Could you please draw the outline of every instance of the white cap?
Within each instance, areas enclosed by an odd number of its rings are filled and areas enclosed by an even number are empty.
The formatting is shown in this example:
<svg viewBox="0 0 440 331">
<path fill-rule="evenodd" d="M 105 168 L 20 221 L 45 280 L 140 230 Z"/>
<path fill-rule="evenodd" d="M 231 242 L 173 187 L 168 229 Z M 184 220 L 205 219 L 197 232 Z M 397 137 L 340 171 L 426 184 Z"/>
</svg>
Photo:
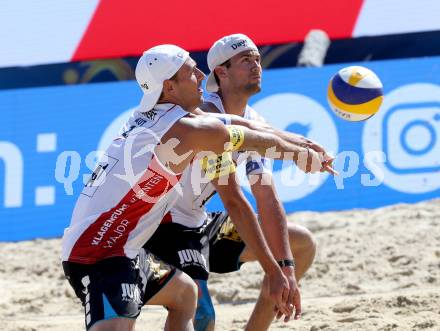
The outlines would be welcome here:
<svg viewBox="0 0 440 331">
<path fill-rule="evenodd" d="M 144 94 L 141 101 L 141 111 L 146 111 L 152 109 L 157 102 L 163 89 L 163 82 L 166 80 L 171 78 L 181 67 L 185 62 L 189 56 L 189 53 L 180 47 L 173 45 L 159 45 L 145 51 L 138 61 L 135 71 L 136 79 Z"/>
<path fill-rule="evenodd" d="M 235 34 L 226 36 L 216 41 L 210 49 L 209 49 L 207 57 L 208 66 L 210 70 L 207 81 L 206 86 L 206 90 L 210 92 L 217 92 L 219 87 L 215 80 L 214 74 L 214 70 L 217 66 L 222 64 L 234 56 L 244 51 L 253 50 L 258 51 L 258 48 L 250 38 L 243 34 Z"/>
</svg>

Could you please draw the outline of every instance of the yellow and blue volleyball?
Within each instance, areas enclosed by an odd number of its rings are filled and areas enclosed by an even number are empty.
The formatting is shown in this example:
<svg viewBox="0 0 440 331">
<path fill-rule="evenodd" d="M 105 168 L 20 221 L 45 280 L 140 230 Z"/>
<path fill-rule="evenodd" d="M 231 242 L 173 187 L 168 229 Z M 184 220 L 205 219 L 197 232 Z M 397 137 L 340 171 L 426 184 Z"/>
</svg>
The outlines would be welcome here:
<svg viewBox="0 0 440 331">
<path fill-rule="evenodd" d="M 336 115 L 345 120 L 352 121 L 362 121 L 371 117 L 378 112 L 383 100 L 383 87 L 382 83 L 375 73 L 367 68 L 360 66 L 351 66 L 342 69 L 335 75 L 331 79 L 328 87 L 327 98 L 330 107 Z"/>
</svg>

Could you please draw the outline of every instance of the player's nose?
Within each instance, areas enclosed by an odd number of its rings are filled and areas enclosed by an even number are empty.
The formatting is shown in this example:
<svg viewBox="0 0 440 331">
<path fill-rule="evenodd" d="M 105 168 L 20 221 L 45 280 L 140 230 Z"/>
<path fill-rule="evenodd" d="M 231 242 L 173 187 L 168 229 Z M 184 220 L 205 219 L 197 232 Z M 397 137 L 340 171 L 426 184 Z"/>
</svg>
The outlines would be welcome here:
<svg viewBox="0 0 440 331">
<path fill-rule="evenodd" d="M 200 69 L 196 68 L 196 76 L 199 81 L 201 81 L 206 78 L 206 76 Z"/>
</svg>

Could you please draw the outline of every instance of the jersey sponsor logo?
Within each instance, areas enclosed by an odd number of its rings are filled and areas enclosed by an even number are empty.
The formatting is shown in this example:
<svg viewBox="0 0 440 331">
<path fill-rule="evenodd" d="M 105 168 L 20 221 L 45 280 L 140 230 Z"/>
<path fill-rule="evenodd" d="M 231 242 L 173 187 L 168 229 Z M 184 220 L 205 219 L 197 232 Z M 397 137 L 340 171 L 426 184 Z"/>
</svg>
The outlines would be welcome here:
<svg viewBox="0 0 440 331">
<path fill-rule="evenodd" d="M 139 200 L 143 200 L 147 202 L 149 202 L 149 198 L 154 198 L 154 196 L 149 196 L 148 194 L 151 190 L 155 189 L 157 185 L 166 180 L 163 176 L 157 173 L 153 173 L 153 174 L 146 182 L 141 185 L 138 185 L 138 187 L 133 189 L 135 193 L 130 200 L 130 203 L 134 203 L 138 201 Z M 162 195 L 168 192 L 169 183 L 167 181 L 167 184 Z"/>
<path fill-rule="evenodd" d="M 182 267 L 186 267 L 191 265 L 195 265 L 200 266 L 207 270 L 206 261 L 205 257 L 198 251 L 193 249 L 184 249 L 186 250 L 182 250 L 178 251 L 179 261 L 179 262 Z"/>
<path fill-rule="evenodd" d="M 157 112 L 153 110 L 150 110 L 146 112 L 141 113 L 149 120 L 154 121 L 157 114 Z M 137 125 L 141 125 L 143 124 L 139 124 Z"/>
<path fill-rule="evenodd" d="M 157 113 L 154 109 L 153 109 L 146 112 L 142 112 L 142 114 L 146 119 L 139 117 L 138 116 L 135 120 L 134 118 L 134 124 L 128 125 L 128 123 L 126 127 L 125 126 L 121 135 L 123 138 L 127 138 L 131 134 L 136 134 L 142 131 L 145 128 L 139 128 L 147 122 L 147 120 L 154 121 L 156 117 Z M 159 140 L 155 134 L 153 133 L 155 132 L 150 131 L 154 136 L 157 140 Z"/>
<path fill-rule="evenodd" d="M 135 123 L 140 126 L 141 126 L 147 122 L 147 121 L 142 118 L 137 118 L 135 121 Z"/>
<path fill-rule="evenodd" d="M 109 248 L 113 247 L 114 243 L 116 243 L 118 239 L 122 237 L 127 231 L 127 229 L 130 223 L 128 220 L 124 219 L 120 224 L 113 229 L 112 236 L 110 236 L 103 247 L 105 248 Z"/>
<path fill-rule="evenodd" d="M 125 301 L 134 302 L 138 304 L 142 304 L 141 296 L 141 292 L 138 286 L 135 284 L 122 283 L 121 285 L 122 291 L 122 300 Z"/>
<path fill-rule="evenodd" d="M 96 235 L 92 240 L 91 245 L 95 246 L 99 245 L 104 236 L 107 232 L 112 226 L 114 222 L 118 220 L 119 216 L 123 214 L 123 212 L 127 210 L 129 206 L 128 204 L 122 204 L 121 206 L 114 211 L 108 219 L 104 221 L 102 226 L 101 226 L 96 234 Z M 127 220 L 123 220 L 118 226 L 118 229 L 121 225 L 122 226 L 126 227 L 127 226 L 129 222 Z M 126 224 L 123 225 L 124 221 Z"/>
<path fill-rule="evenodd" d="M 154 175 L 135 191 L 130 200 L 129 203 L 124 203 L 118 208 L 114 211 L 108 219 L 104 221 L 102 226 L 99 229 L 96 235 L 92 240 L 91 244 L 94 246 L 98 246 L 101 242 L 106 233 L 111 229 L 111 231 L 102 248 L 111 248 L 117 241 L 120 238 L 125 234 L 130 223 L 127 219 L 123 219 L 119 224 L 112 229 L 113 223 L 117 221 L 120 216 L 125 212 L 134 204 L 140 200 L 148 199 L 148 192 L 156 187 L 164 178 L 164 177 L 158 174 L 154 174 Z"/>
<path fill-rule="evenodd" d="M 134 186 L 120 201 L 116 206 L 100 215 L 81 235 L 72 248 L 69 258 L 70 262 L 92 263 L 106 256 L 125 256 L 124 246 L 129 238 L 129 234 L 137 227 L 139 222 L 143 222 L 143 227 L 153 226 L 157 219 L 159 222 L 163 214 L 167 212 L 168 204 L 161 201 L 163 208 L 162 212 L 156 210 L 158 217 L 145 217 L 158 201 L 174 188 L 180 179 L 180 175 L 176 176 L 164 173 L 159 174 L 157 171 L 163 171 L 157 160 L 153 158 L 141 179 L 132 186 Z"/>
</svg>

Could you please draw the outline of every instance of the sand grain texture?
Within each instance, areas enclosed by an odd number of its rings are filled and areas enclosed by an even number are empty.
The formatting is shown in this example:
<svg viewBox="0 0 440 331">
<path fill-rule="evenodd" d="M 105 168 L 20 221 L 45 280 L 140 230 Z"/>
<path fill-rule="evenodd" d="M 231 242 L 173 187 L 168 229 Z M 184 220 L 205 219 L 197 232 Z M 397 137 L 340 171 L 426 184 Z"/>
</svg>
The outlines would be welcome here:
<svg viewBox="0 0 440 331">
<path fill-rule="evenodd" d="M 315 263 L 301 282 L 304 315 L 300 321 L 292 321 L 287 324 L 280 322 L 273 323 L 271 330 L 329 331 L 334 330 L 381 330 L 385 331 L 426 330 L 440 330 L 440 199 L 413 205 L 399 205 L 373 210 L 318 213 L 304 212 L 291 215 L 288 220 L 308 226 L 316 236 L 319 247 Z M 83 319 L 82 308 L 64 277 L 59 263 L 60 239 L 10 243 L 0 243 L 0 310 L 1 330 L 8 331 L 50 331 L 83 330 Z M 243 265 L 241 272 L 224 275 L 212 274 L 210 286 L 217 313 L 217 330 L 242 330 L 256 300 L 262 273 L 257 263 Z M 136 330 L 161 330 L 165 320 L 165 310 L 160 307 L 145 307 L 138 321 Z"/>
</svg>

